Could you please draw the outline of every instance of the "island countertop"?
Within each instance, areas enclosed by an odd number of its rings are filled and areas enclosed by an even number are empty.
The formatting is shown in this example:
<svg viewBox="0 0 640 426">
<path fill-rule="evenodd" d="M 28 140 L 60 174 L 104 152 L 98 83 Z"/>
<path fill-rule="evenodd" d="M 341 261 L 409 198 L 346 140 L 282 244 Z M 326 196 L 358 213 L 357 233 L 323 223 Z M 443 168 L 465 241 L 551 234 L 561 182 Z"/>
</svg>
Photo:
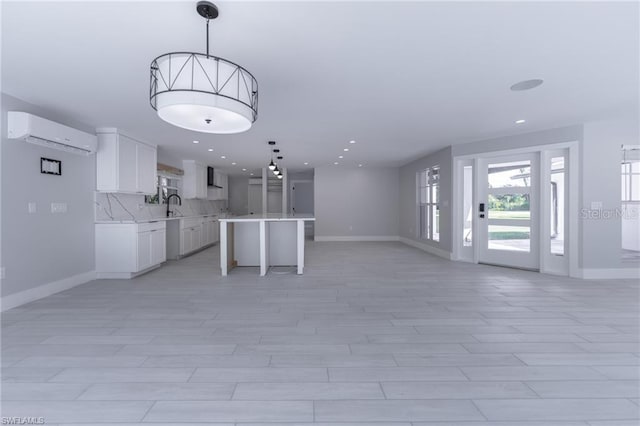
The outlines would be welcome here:
<svg viewBox="0 0 640 426">
<path fill-rule="evenodd" d="M 300 215 L 282 214 L 254 214 L 252 215 L 247 215 L 223 218 L 219 218 L 219 222 L 249 222 L 272 221 L 315 221 L 315 217 L 311 215 L 299 214 Z"/>
</svg>

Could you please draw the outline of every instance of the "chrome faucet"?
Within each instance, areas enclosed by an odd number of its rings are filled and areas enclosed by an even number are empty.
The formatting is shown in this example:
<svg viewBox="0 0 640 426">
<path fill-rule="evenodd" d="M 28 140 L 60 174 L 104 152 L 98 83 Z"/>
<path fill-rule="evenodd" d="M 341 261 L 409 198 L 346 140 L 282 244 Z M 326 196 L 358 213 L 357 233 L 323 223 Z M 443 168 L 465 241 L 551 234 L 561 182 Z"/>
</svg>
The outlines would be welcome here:
<svg viewBox="0 0 640 426">
<path fill-rule="evenodd" d="M 181 205 L 181 197 L 177 194 L 171 194 L 166 198 L 167 208 L 166 217 L 170 217 L 172 212 L 170 210 L 170 199 L 173 197 L 177 197 L 178 201 L 178 205 Z"/>
</svg>

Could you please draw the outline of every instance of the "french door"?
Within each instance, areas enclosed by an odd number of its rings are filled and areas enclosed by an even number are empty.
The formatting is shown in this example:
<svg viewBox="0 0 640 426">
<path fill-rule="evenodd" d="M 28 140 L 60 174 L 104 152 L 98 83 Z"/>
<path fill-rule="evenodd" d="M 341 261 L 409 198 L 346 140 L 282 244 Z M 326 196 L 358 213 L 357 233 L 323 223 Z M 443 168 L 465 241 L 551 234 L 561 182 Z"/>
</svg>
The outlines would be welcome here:
<svg viewBox="0 0 640 426">
<path fill-rule="evenodd" d="M 539 190 L 538 185 L 540 177 L 539 153 L 528 153 L 509 156 L 479 158 L 477 163 L 478 169 L 477 177 L 475 215 L 477 223 L 478 262 L 483 263 L 538 270 L 540 266 L 539 231 Z"/>
</svg>

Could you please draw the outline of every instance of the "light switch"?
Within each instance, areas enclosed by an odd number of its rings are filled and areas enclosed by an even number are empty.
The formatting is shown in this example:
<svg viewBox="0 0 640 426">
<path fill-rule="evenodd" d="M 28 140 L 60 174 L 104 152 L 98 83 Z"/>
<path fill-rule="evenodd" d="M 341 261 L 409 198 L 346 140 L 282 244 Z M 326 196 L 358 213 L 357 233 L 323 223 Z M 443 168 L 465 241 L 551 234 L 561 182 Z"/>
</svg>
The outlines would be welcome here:
<svg viewBox="0 0 640 426">
<path fill-rule="evenodd" d="M 37 209 L 36 207 L 36 203 L 34 202 L 29 202 L 28 205 L 28 213 L 32 214 L 36 213 Z"/>
<path fill-rule="evenodd" d="M 55 214 L 56 213 L 66 213 L 67 211 L 67 203 L 51 203 L 51 212 Z"/>
</svg>

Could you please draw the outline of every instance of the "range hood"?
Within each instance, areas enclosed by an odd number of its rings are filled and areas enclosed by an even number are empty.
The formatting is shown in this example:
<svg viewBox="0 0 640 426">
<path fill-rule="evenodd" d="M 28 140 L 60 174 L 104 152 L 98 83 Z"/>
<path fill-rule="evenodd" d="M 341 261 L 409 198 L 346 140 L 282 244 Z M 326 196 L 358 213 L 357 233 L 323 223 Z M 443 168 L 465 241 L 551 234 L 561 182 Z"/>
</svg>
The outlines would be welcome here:
<svg viewBox="0 0 640 426">
<path fill-rule="evenodd" d="M 215 179 L 214 167 L 208 166 L 207 169 L 207 185 L 210 187 L 219 188 L 217 189 L 222 189 L 223 187 L 216 184 Z"/>
</svg>

